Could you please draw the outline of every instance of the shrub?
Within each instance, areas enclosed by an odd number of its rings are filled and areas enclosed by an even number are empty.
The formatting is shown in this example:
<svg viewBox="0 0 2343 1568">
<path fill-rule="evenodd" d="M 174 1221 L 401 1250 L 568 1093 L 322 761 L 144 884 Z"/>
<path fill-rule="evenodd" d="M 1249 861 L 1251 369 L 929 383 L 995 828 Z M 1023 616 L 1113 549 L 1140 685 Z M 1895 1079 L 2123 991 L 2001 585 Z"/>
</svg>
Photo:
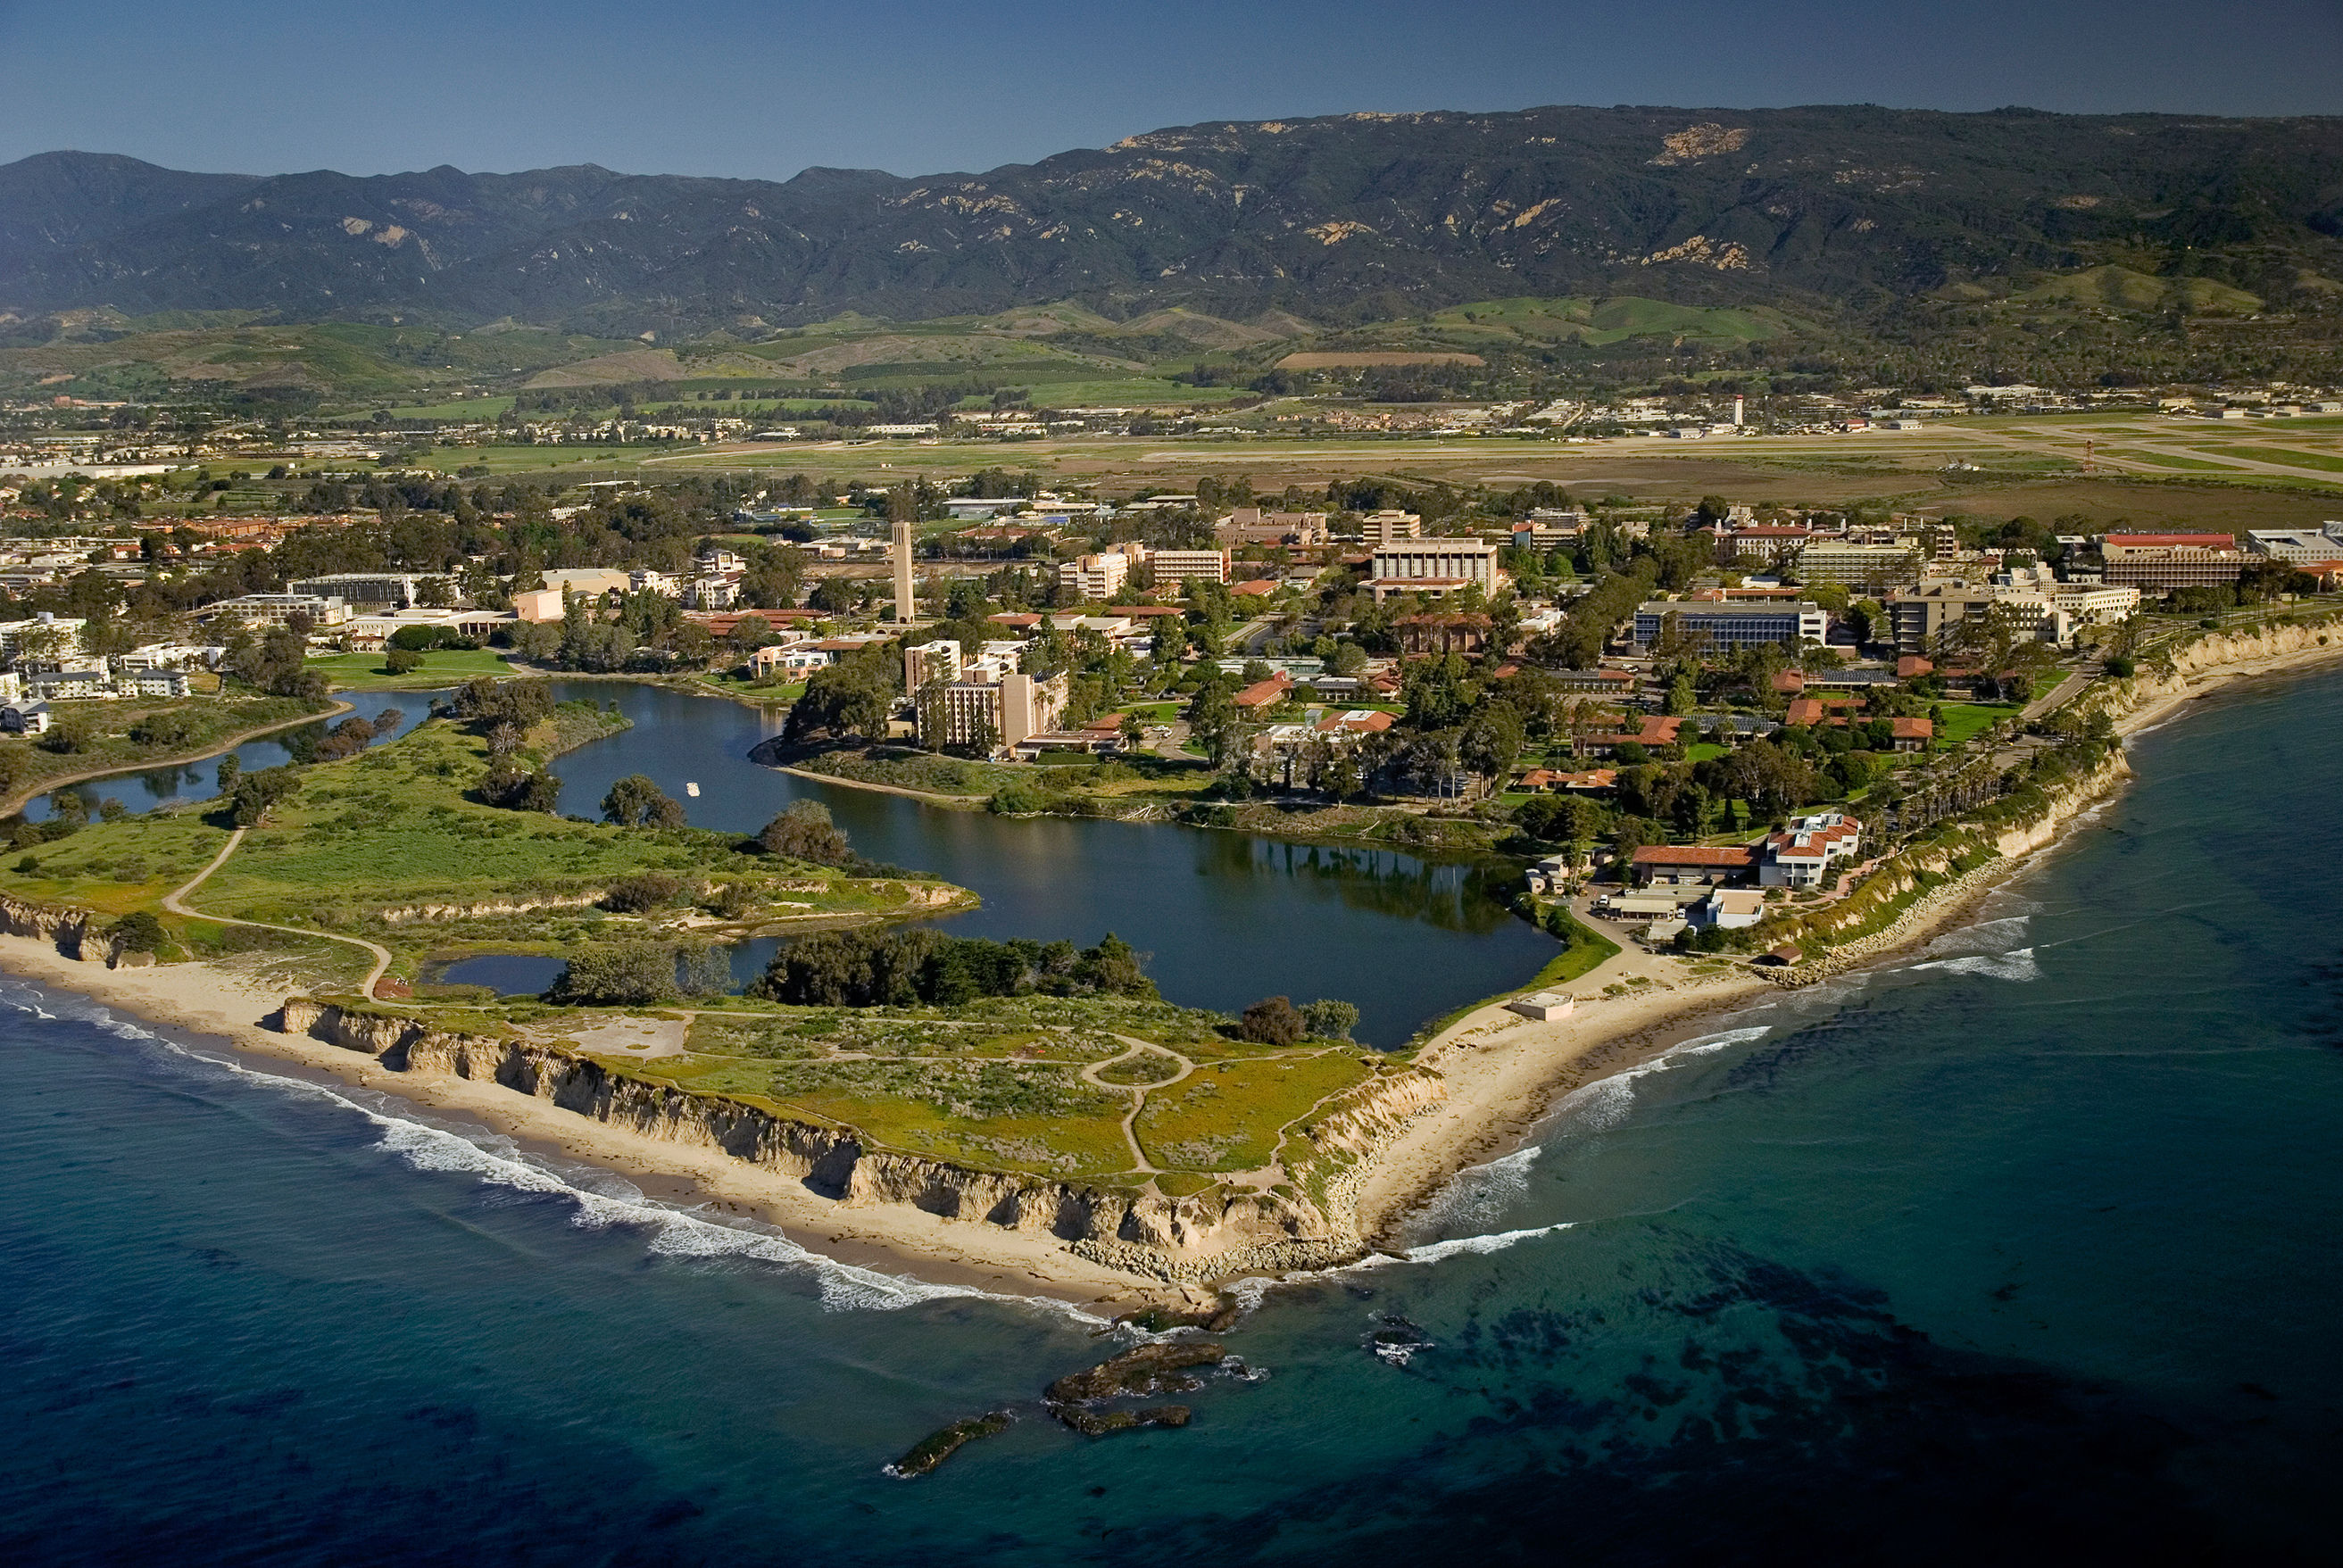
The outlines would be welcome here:
<svg viewBox="0 0 2343 1568">
<path fill-rule="evenodd" d="M 1359 1009 L 1353 1004 L 1335 999 L 1321 999 L 1303 1005 L 1300 1010 L 1307 1031 L 1312 1037 L 1335 1040 L 1348 1040 L 1360 1020 Z"/>
<path fill-rule="evenodd" d="M 259 823 L 273 806 L 298 789 L 298 779 L 291 768 L 275 768 L 238 778 L 229 795 L 229 817 L 234 825 L 246 827 Z"/>
<path fill-rule="evenodd" d="M 604 900 L 605 907 L 617 912 L 639 913 L 666 905 L 673 900 L 681 887 L 680 879 L 670 874 L 659 872 L 642 872 L 615 879 L 608 889 Z"/>
<path fill-rule="evenodd" d="M 546 771 L 530 771 L 510 758 L 500 759 L 483 777 L 477 791 L 484 803 L 506 809 L 551 813 L 556 810 L 560 787 L 558 780 Z"/>
<path fill-rule="evenodd" d="M 584 950 L 570 959 L 567 968 L 545 997 L 555 1003 L 594 1005 L 639 1005 L 673 1000 L 678 993 L 675 950 L 666 944 L 644 941 L 609 944 Z"/>
<path fill-rule="evenodd" d="M 387 650 L 385 657 L 385 669 L 393 676 L 402 676 L 418 669 L 424 662 L 421 652 L 404 647 L 392 647 Z"/>
<path fill-rule="evenodd" d="M 157 918 L 150 911 L 137 910 L 120 917 L 106 928 L 106 934 L 118 942 L 124 950 L 150 953 L 156 952 L 166 940 L 166 934 Z"/>
<path fill-rule="evenodd" d="M 685 808 L 669 797 L 647 776 L 636 774 L 616 780 L 601 804 L 605 820 L 622 826 L 679 827 L 686 824 Z"/>
<path fill-rule="evenodd" d="M 758 836 L 759 844 L 769 854 L 819 865 L 836 866 L 844 863 L 851 853 L 848 838 L 835 827 L 827 806 L 817 800 L 798 800 L 769 821 Z"/>
<path fill-rule="evenodd" d="M 1268 997 L 1246 1008 L 1240 1020 L 1239 1033 L 1242 1038 L 1254 1042 L 1280 1046 L 1291 1045 L 1302 1039 L 1305 1030 L 1304 1016 L 1285 995 Z"/>
</svg>

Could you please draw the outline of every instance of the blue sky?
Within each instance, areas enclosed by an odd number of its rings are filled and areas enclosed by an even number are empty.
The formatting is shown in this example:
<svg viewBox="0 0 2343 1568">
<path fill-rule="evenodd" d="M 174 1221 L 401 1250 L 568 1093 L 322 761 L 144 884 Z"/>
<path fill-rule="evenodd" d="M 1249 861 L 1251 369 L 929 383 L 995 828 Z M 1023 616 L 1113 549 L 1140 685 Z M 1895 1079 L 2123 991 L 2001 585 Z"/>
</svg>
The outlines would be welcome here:
<svg viewBox="0 0 2343 1568">
<path fill-rule="evenodd" d="M 177 167 L 261 174 L 328 167 L 359 175 L 439 165 L 495 171 L 589 162 L 628 171 L 784 178 L 809 164 L 885 168 L 901 174 L 987 169 L 1168 125 L 1373 110 L 1513 108 L 1559 103 L 1737 107 L 1853 102 L 1970 111 L 2015 104 L 2057 110 L 2343 114 L 2343 0 L 1675 0 L 1672 3 L 1475 0 L 1020 4 L 1016 0 L 805 5 L 779 0 L 578 1 L 119 0 L 79 5 L 0 0 L 0 162 L 58 146 L 124 153 Z"/>
</svg>

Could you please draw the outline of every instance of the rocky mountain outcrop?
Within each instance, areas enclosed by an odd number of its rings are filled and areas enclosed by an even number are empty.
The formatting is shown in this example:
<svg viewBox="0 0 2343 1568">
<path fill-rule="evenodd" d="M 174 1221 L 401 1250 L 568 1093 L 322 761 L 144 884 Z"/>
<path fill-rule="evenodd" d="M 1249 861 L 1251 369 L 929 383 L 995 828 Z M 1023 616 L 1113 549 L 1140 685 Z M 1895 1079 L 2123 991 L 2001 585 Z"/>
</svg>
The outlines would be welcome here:
<svg viewBox="0 0 2343 1568">
<path fill-rule="evenodd" d="M 791 1119 L 724 1096 L 692 1092 L 636 1078 L 558 1047 L 529 1041 L 440 1030 L 420 1020 L 344 1008 L 295 996 L 284 1002 L 279 1027 L 372 1056 L 390 1070 L 432 1072 L 498 1085 L 600 1122 L 665 1141 L 715 1151 L 798 1180 L 809 1191 L 843 1205 L 899 1204 L 951 1220 L 1060 1238 L 1083 1257 L 1147 1277 L 1181 1281 L 1209 1279 L 1245 1270 L 1322 1266 L 1357 1256 L 1364 1248 L 1343 1177 L 1444 1094 L 1435 1075 L 1410 1068 L 1384 1073 L 1331 1107 L 1304 1131 L 1337 1173 L 1317 1202 L 1291 1182 L 1271 1192 L 1213 1191 L 1180 1197 L 977 1170 L 934 1159 L 868 1147 L 851 1129 Z"/>
<path fill-rule="evenodd" d="M 442 168 L 386 176 L 196 176 L 90 154 L 52 153 L 0 168 L 0 306 L 21 309 L 271 309 L 302 320 L 412 310 L 440 320 L 514 318 L 622 337 L 820 320 L 847 310 L 911 319 L 1076 299 L 1122 320 L 1176 307 L 1232 317 L 1280 309 L 1332 322 L 1406 315 L 1473 299 L 1582 293 L 1660 295 L 1684 302 L 1870 305 L 2022 269 L 2168 256 L 2194 276 L 2234 256 L 2249 284 L 2343 271 L 2343 119 L 1927 112 L 1838 106 L 1739 111 L 1561 106 L 1503 113 L 1367 114 L 1172 127 L 990 171 L 905 178 L 873 170 L 810 169 L 786 182 L 623 175 L 587 165 L 499 176 Z"/>
</svg>

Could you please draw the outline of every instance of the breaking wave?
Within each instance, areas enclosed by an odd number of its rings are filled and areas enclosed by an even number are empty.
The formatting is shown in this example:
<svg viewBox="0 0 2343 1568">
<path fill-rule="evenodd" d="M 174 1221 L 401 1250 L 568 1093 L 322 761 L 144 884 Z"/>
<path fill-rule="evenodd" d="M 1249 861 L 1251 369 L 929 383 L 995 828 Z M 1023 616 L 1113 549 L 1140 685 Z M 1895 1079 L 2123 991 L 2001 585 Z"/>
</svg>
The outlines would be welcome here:
<svg viewBox="0 0 2343 1568">
<path fill-rule="evenodd" d="M 1996 953 L 1980 953 L 1922 962 L 1910 966 L 1912 971 L 1935 970 L 1951 974 L 1968 974 L 2016 982 L 2033 981 L 2043 977 L 2032 946 Z"/>
<path fill-rule="evenodd" d="M 100 1006 L 54 1012 L 12 994 L 6 1001 L 41 1019 L 86 1023 L 123 1040 L 147 1046 L 176 1064 L 221 1072 L 297 1098 L 325 1102 L 356 1113 L 380 1129 L 377 1147 L 415 1171 L 470 1176 L 485 1185 L 567 1201 L 575 1206 L 570 1223 L 585 1230 L 637 1227 L 647 1232 L 647 1249 L 653 1256 L 681 1260 L 739 1259 L 812 1272 L 823 1306 L 831 1311 L 894 1311 L 940 1299 L 975 1299 L 1049 1310 L 1092 1327 L 1106 1327 L 1109 1321 L 1064 1301 L 937 1283 L 840 1261 L 812 1251 L 768 1224 L 699 1214 L 652 1201 L 622 1177 L 583 1163 L 559 1170 L 524 1153 L 514 1141 L 489 1131 L 439 1126 L 405 1113 L 397 1096 L 312 1082 L 256 1070 L 122 1020 Z"/>
</svg>

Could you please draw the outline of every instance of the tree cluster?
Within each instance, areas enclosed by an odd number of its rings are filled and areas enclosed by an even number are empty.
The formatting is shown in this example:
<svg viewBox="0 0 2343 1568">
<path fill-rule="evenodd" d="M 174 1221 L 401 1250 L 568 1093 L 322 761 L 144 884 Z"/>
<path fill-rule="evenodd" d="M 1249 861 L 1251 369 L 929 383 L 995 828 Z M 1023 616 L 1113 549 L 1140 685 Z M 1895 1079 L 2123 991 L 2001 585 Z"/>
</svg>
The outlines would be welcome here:
<svg viewBox="0 0 2343 1568">
<path fill-rule="evenodd" d="M 795 1005 L 854 1006 L 958 1005 L 985 996 L 1091 994 L 1153 999 L 1158 991 L 1143 972 L 1144 957 L 1110 933 L 1092 948 L 1078 950 L 1072 943 L 954 938 L 927 928 L 882 931 L 850 930 L 812 933 L 779 950 L 749 994 Z"/>
</svg>

